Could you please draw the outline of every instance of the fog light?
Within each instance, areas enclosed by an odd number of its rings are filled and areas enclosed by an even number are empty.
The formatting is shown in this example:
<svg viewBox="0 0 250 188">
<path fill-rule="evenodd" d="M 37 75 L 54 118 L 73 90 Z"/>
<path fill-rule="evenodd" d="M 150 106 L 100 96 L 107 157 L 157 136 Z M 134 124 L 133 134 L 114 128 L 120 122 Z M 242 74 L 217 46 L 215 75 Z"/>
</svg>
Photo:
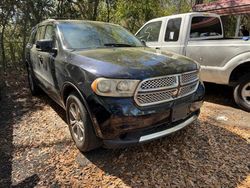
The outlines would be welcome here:
<svg viewBox="0 0 250 188">
<path fill-rule="evenodd" d="M 203 104 L 203 101 L 198 101 L 193 103 L 192 103 L 190 107 L 190 111 L 193 112 L 194 112 L 201 108 Z"/>
</svg>

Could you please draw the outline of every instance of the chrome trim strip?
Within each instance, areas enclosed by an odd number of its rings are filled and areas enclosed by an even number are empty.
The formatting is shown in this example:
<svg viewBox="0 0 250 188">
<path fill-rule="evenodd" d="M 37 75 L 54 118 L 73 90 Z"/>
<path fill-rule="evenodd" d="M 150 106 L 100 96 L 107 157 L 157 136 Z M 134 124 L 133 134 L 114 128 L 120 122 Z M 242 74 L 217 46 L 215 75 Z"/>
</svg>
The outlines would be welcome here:
<svg viewBox="0 0 250 188">
<path fill-rule="evenodd" d="M 143 136 L 140 137 L 139 142 L 143 142 L 148 141 L 155 139 L 157 139 L 172 133 L 177 131 L 187 126 L 188 125 L 189 125 L 195 121 L 198 117 L 199 116 L 195 115 L 193 116 L 185 121 L 186 122 L 183 122 L 178 125 L 177 125 L 174 127 L 158 132 Z"/>
</svg>

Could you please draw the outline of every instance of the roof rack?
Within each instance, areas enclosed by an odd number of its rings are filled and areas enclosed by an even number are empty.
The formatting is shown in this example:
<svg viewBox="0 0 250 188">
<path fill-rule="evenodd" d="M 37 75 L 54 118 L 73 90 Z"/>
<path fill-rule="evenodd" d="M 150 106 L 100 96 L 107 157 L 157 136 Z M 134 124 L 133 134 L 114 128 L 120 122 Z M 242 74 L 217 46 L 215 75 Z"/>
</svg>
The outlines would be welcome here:
<svg viewBox="0 0 250 188">
<path fill-rule="evenodd" d="M 68 20 L 73 18 L 65 17 L 53 17 L 51 18 L 46 19 L 49 20 Z"/>
<path fill-rule="evenodd" d="M 48 18 L 50 19 L 46 19 L 45 21 L 55 21 L 57 19 Z"/>
</svg>

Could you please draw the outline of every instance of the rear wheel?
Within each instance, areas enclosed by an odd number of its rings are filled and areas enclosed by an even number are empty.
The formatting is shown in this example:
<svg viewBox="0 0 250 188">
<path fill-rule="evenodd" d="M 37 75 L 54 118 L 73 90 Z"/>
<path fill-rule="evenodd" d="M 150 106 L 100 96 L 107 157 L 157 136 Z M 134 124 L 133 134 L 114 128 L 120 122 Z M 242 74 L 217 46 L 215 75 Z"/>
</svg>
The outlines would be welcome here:
<svg viewBox="0 0 250 188">
<path fill-rule="evenodd" d="M 234 93 L 234 98 L 236 103 L 243 109 L 249 112 L 250 112 L 250 75 L 244 75 L 240 80 L 240 81 L 236 87 L 235 86 Z"/>
<path fill-rule="evenodd" d="M 70 132 L 73 139 L 78 149 L 83 152 L 89 151 L 94 149 L 100 146 L 100 141 L 95 134 L 91 120 L 87 111 L 83 104 L 79 98 L 76 93 L 71 93 L 67 99 L 66 104 L 66 114 Z"/>
<path fill-rule="evenodd" d="M 32 95 L 35 96 L 39 94 L 41 90 L 40 89 L 40 88 L 37 84 L 33 76 L 32 71 L 30 67 L 30 66 L 27 67 L 28 81 L 30 90 Z"/>
</svg>

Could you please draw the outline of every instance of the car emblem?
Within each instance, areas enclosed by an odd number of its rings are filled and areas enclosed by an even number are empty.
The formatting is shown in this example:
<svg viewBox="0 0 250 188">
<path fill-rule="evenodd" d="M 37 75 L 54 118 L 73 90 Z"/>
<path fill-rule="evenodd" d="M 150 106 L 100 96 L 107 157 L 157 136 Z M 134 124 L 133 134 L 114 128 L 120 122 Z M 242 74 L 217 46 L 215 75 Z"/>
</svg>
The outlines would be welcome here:
<svg viewBox="0 0 250 188">
<path fill-rule="evenodd" d="M 170 93 L 172 93 L 172 97 L 174 98 L 177 97 L 178 91 L 179 90 L 174 90 Z"/>
</svg>

